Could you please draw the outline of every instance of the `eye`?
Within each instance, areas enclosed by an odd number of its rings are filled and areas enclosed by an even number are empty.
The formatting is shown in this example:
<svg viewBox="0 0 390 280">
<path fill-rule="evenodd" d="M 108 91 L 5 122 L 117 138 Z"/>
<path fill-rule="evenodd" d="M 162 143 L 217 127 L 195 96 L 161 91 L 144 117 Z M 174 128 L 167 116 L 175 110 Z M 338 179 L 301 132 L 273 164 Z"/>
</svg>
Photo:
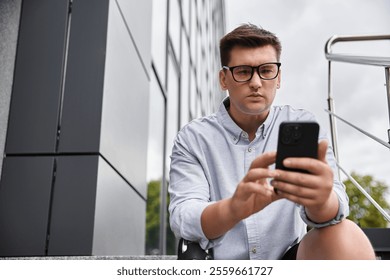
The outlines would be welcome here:
<svg viewBox="0 0 390 280">
<path fill-rule="evenodd" d="M 272 73 L 275 71 L 274 67 L 270 66 L 265 66 L 260 68 L 260 72 L 263 74 Z"/>
<path fill-rule="evenodd" d="M 239 66 L 234 69 L 235 73 L 235 74 L 244 76 L 245 75 L 250 75 L 252 71 L 252 68 L 244 66 Z"/>
<path fill-rule="evenodd" d="M 267 79 L 273 79 L 277 73 L 278 69 L 277 65 L 273 64 L 264 64 L 266 65 L 262 65 L 259 69 L 259 73 L 262 78 Z"/>
</svg>

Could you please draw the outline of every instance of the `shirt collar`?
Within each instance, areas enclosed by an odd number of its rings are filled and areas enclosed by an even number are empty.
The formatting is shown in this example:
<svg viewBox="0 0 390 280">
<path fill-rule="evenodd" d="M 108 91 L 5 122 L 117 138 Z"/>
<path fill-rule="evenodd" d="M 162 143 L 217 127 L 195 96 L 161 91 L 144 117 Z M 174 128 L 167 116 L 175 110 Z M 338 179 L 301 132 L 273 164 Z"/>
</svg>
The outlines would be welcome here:
<svg viewBox="0 0 390 280">
<path fill-rule="evenodd" d="M 237 144 L 240 139 L 242 133 L 242 129 L 233 121 L 228 112 L 228 108 L 230 107 L 230 101 L 229 97 L 226 97 L 221 103 L 217 112 L 217 118 L 225 130 L 229 133 L 231 137 L 231 141 L 235 144 Z"/>
<path fill-rule="evenodd" d="M 265 138 L 269 132 L 270 128 L 273 123 L 273 121 L 275 114 L 275 107 L 273 106 L 271 106 L 269 112 L 269 113 L 266 119 L 262 125 L 259 129 L 263 126 L 262 133 L 263 138 Z"/>
<path fill-rule="evenodd" d="M 242 136 L 245 132 L 233 121 L 228 112 L 228 109 L 230 105 L 230 100 L 227 96 L 221 103 L 217 112 L 217 118 L 227 132 L 231 135 L 231 139 L 234 144 L 237 144 Z M 274 118 L 274 114 L 275 108 L 271 106 L 269 113 L 266 119 L 262 125 L 258 129 L 256 133 L 257 136 L 261 135 L 263 138 L 267 135 L 269 130 L 272 123 L 272 119 Z"/>
</svg>

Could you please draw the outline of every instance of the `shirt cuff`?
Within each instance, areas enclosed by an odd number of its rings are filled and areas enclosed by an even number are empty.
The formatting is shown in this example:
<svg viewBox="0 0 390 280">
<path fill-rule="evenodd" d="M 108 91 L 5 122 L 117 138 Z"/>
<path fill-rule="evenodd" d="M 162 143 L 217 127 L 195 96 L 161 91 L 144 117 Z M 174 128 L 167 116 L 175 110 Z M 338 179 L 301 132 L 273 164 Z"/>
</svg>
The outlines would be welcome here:
<svg viewBox="0 0 390 280">
<path fill-rule="evenodd" d="M 321 228 L 337 224 L 341 222 L 344 218 L 345 217 L 344 212 L 344 204 L 341 202 L 339 197 L 338 196 L 339 203 L 339 207 L 337 215 L 332 219 L 328 221 L 322 223 L 318 223 L 314 222 L 309 219 L 305 210 L 305 207 L 301 205 L 299 205 L 300 209 L 300 215 L 304 222 L 309 226 L 313 228 Z"/>
<path fill-rule="evenodd" d="M 205 235 L 202 228 L 201 223 L 201 215 L 205 208 L 211 204 L 216 203 L 215 202 L 199 203 L 195 202 L 190 209 L 182 209 L 181 212 L 180 223 L 176 223 L 174 227 L 180 230 L 176 231 L 174 230 L 177 237 L 180 237 L 186 240 L 199 243 L 202 249 L 206 250 L 214 247 L 221 243 L 221 242 L 224 237 L 224 235 L 218 238 L 210 240 Z"/>
</svg>

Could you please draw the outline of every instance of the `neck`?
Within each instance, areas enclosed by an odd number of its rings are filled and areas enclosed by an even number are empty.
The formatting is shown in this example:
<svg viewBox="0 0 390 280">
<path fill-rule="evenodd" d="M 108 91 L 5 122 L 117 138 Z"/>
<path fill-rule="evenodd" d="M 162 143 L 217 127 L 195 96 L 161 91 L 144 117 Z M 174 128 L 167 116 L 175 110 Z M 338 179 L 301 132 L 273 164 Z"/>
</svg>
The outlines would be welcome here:
<svg viewBox="0 0 390 280">
<path fill-rule="evenodd" d="M 249 140 L 252 141 L 255 137 L 255 135 L 259 127 L 263 124 L 267 117 L 269 113 L 269 108 L 268 110 L 257 115 L 239 114 L 235 113 L 233 108 L 233 111 L 231 106 L 228 110 L 230 116 L 233 120 L 243 131 L 247 132 L 249 136 Z"/>
</svg>

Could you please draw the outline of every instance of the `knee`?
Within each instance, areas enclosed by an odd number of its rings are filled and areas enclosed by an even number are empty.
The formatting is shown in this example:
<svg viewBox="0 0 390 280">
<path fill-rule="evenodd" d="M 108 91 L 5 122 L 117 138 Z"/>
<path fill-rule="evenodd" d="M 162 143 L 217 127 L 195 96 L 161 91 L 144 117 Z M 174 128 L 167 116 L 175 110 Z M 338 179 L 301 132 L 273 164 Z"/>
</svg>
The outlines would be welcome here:
<svg viewBox="0 0 390 280">
<path fill-rule="evenodd" d="M 344 219 L 339 223 L 335 225 L 329 226 L 322 228 L 314 229 L 309 233 L 319 238 L 323 238 L 330 242 L 347 242 L 352 239 L 360 239 L 368 241 L 368 239 L 362 230 L 353 222 L 347 219 Z"/>
<path fill-rule="evenodd" d="M 316 231 L 320 234 L 329 235 L 335 235 L 335 237 L 338 237 L 343 239 L 347 239 L 354 236 L 363 237 L 364 233 L 360 228 L 360 227 L 353 222 L 347 219 L 345 219 L 338 223 L 338 224 L 322 228 L 317 229 L 313 229 Z"/>
<path fill-rule="evenodd" d="M 349 220 L 345 219 L 338 224 L 318 229 L 314 229 L 307 233 L 307 234 L 302 241 L 298 251 L 298 257 L 320 259 L 375 259 L 375 254 L 370 242 L 364 233 L 356 224 Z"/>
</svg>

